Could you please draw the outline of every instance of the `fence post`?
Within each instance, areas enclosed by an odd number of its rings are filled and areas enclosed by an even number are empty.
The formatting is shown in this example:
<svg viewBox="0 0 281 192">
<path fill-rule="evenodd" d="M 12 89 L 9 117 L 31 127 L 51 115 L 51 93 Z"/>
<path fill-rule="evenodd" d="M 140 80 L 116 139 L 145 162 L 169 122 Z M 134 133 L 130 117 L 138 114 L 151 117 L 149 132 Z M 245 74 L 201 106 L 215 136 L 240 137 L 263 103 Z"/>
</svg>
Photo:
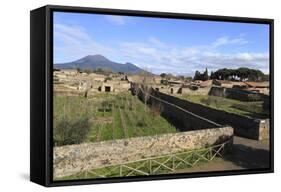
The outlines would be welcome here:
<svg viewBox="0 0 281 192">
<path fill-rule="evenodd" d="M 172 168 L 174 172 L 175 170 L 175 162 L 174 153 L 172 156 Z"/>
<path fill-rule="evenodd" d="M 123 173 L 122 172 L 122 165 L 120 165 L 119 177 L 120 176 L 121 178 Z"/>
<path fill-rule="evenodd" d="M 152 174 L 152 163 L 150 158 L 149 161 L 149 173 Z"/>
</svg>

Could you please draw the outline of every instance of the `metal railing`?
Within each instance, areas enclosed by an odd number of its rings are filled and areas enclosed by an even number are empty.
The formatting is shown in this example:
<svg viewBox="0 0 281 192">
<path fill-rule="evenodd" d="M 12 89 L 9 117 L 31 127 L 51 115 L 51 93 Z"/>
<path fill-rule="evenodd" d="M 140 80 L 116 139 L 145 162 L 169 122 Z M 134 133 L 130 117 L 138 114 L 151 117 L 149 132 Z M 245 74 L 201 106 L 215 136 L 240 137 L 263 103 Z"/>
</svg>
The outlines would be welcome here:
<svg viewBox="0 0 281 192">
<path fill-rule="evenodd" d="M 223 152 L 225 148 L 233 139 L 229 139 L 229 140 L 223 143 L 205 148 L 188 151 L 153 157 L 142 159 L 135 161 L 126 162 L 118 165 L 108 166 L 88 171 L 85 171 L 78 174 L 74 177 L 83 178 L 96 178 L 117 177 L 140 176 L 161 174 L 166 173 L 170 173 L 180 169 L 191 167 L 199 163 L 212 161 L 216 157 L 223 157 Z"/>
</svg>

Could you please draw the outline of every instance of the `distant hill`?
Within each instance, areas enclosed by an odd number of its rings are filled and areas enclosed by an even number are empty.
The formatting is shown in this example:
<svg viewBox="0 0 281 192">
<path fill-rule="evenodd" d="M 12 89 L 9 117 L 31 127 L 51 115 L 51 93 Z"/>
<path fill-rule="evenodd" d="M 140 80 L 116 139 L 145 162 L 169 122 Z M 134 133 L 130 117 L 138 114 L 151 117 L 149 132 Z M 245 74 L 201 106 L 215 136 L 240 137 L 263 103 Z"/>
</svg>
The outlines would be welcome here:
<svg viewBox="0 0 281 192">
<path fill-rule="evenodd" d="M 89 55 L 87 56 L 75 61 L 66 63 L 54 64 L 54 68 L 57 69 L 68 69 L 72 68 L 89 69 L 95 70 L 99 68 L 106 69 L 110 69 L 114 72 L 132 73 L 133 74 L 139 73 L 144 71 L 144 70 L 131 63 L 127 63 L 123 64 L 111 61 L 103 56 L 101 55 Z"/>
</svg>

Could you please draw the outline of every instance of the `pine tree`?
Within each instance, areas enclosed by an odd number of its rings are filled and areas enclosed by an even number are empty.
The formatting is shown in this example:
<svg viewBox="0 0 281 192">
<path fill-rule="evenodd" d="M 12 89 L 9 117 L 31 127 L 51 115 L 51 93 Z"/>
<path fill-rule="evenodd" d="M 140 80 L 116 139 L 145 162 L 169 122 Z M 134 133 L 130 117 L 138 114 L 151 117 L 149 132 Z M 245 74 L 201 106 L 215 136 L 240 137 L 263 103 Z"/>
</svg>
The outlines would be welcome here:
<svg viewBox="0 0 281 192">
<path fill-rule="evenodd" d="M 208 73 L 208 69 L 206 68 L 205 72 L 204 72 L 202 80 L 204 80 L 204 81 L 209 79 Z"/>
</svg>

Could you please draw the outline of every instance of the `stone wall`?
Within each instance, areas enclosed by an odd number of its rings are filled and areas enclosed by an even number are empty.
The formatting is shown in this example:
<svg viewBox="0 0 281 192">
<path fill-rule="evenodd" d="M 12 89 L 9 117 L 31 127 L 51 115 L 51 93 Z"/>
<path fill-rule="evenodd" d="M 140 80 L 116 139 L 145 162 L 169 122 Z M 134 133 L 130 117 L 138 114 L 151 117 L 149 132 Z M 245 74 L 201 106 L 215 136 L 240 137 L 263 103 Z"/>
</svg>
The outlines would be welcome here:
<svg viewBox="0 0 281 192">
<path fill-rule="evenodd" d="M 227 98 L 234 99 L 242 101 L 251 101 L 255 100 L 267 102 L 269 101 L 269 96 L 267 95 L 262 94 L 240 89 L 228 88 L 214 86 L 210 89 L 209 94 L 209 95 L 218 96 Z"/>
<path fill-rule="evenodd" d="M 179 130 L 182 131 L 187 131 L 205 129 L 217 127 L 220 127 L 221 125 L 208 120 L 208 119 L 201 118 L 195 114 L 193 114 L 181 107 L 173 104 L 167 103 L 155 97 L 150 97 L 147 103 L 150 104 L 151 107 L 156 106 L 161 106 L 160 109 L 161 116 L 165 118 Z"/>
<path fill-rule="evenodd" d="M 133 161 L 149 157 L 169 154 L 189 150 L 204 148 L 204 147 L 229 141 L 228 147 L 230 147 L 232 143 L 233 132 L 233 128 L 229 127 L 225 127 L 221 128 L 218 128 L 193 131 L 159 135 L 133 138 L 92 143 L 88 143 L 76 145 L 71 145 L 58 147 L 54 147 L 53 173 L 55 178 L 71 175 L 82 171 L 91 170 L 96 168 L 100 168 L 105 166 L 121 164 L 126 162 Z"/>
<path fill-rule="evenodd" d="M 208 95 L 208 94 L 210 91 L 211 87 L 202 87 L 204 88 L 199 87 L 197 90 L 192 90 L 189 88 L 184 88 L 182 92 L 182 94 L 193 95 Z"/>
<path fill-rule="evenodd" d="M 174 104 L 195 114 L 205 118 L 222 125 L 228 125 L 233 127 L 235 135 L 237 135 L 252 139 L 260 140 L 269 137 L 269 119 L 255 119 L 240 115 L 212 108 L 185 100 L 175 97 L 156 91 L 152 90 L 151 94 L 158 98 Z M 185 116 L 178 116 L 177 119 L 183 119 Z M 194 127 L 194 129 L 199 129 L 202 127 Z"/>
<path fill-rule="evenodd" d="M 200 117 L 196 114 L 194 114 L 187 109 L 183 107 L 170 99 L 166 100 L 167 99 L 162 96 L 165 96 L 172 98 L 176 98 L 167 94 L 158 92 L 153 89 L 150 90 L 150 95 L 146 102 L 152 108 L 157 107 L 155 108 L 160 108 L 160 114 L 179 130 L 182 131 L 187 131 L 205 129 L 217 127 L 221 127 L 221 125 L 205 118 Z M 139 90 L 138 95 L 139 99 L 145 103 L 145 95 L 146 94 Z M 135 90 L 133 87 L 132 91 L 133 95 Z M 159 96 L 161 93 L 162 97 Z"/>
<path fill-rule="evenodd" d="M 260 120 L 259 127 L 259 140 L 265 139 L 269 139 L 270 131 L 269 126 L 270 128 L 270 120 L 268 119 L 263 119 L 265 120 Z"/>
</svg>

